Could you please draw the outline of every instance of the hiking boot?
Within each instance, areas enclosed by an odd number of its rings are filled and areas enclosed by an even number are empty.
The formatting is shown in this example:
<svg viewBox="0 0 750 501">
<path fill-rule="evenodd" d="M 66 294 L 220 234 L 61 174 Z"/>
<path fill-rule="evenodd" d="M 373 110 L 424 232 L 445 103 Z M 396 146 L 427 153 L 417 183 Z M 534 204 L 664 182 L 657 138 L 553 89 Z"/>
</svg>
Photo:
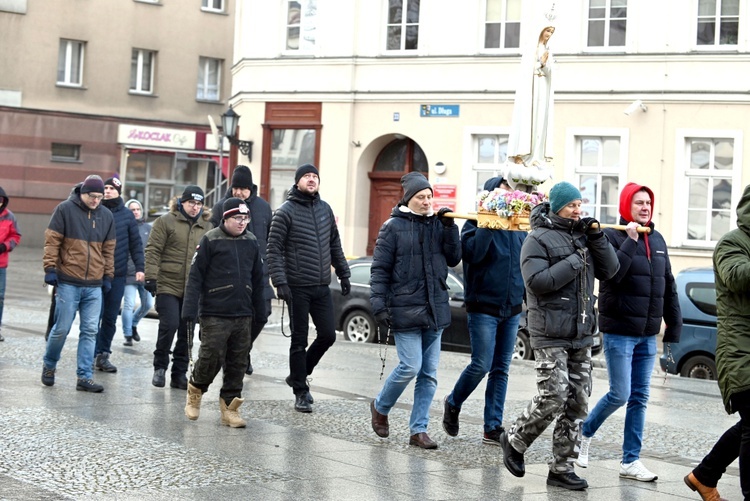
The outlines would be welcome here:
<svg viewBox="0 0 750 501">
<path fill-rule="evenodd" d="M 124 346 L 133 346 L 133 340 L 132 336 L 127 336 L 126 335 L 125 340 L 123 343 Z"/>
<path fill-rule="evenodd" d="M 577 476 L 574 472 L 553 473 L 551 470 L 548 475 L 547 485 L 559 487 L 571 490 L 582 490 L 587 488 L 588 484 L 586 480 Z"/>
<path fill-rule="evenodd" d="M 250 353 L 248 353 L 248 362 L 247 367 L 245 373 L 247 375 L 252 375 L 254 371 L 252 364 L 251 357 Z"/>
<path fill-rule="evenodd" d="M 170 387 L 175 389 L 188 390 L 188 383 L 187 378 L 185 374 L 178 374 L 172 373 L 170 381 Z"/>
<path fill-rule="evenodd" d="M 483 438 L 482 440 L 483 444 L 501 446 L 500 439 L 500 435 L 505 431 L 503 427 L 498 427 L 488 432 L 484 432 Z"/>
<path fill-rule="evenodd" d="M 291 375 L 288 375 L 285 379 L 286 384 L 291 387 L 293 387 L 293 383 L 291 377 Z M 311 394 L 308 389 L 307 394 L 308 403 L 312 405 L 314 402 L 313 396 Z M 309 386 L 309 382 L 313 379 L 307 379 L 307 381 Z"/>
<path fill-rule="evenodd" d="M 198 388 L 188 383 L 187 400 L 185 408 L 185 415 L 190 420 L 198 420 L 200 413 L 201 401 L 203 392 Z"/>
<path fill-rule="evenodd" d="M 519 452 L 510 444 L 507 431 L 500 434 L 500 443 L 503 450 L 503 461 L 506 468 L 511 474 L 517 477 L 523 477 L 525 474 L 525 469 L 524 454 Z"/>
<path fill-rule="evenodd" d="M 709 487 L 701 483 L 692 472 L 683 478 L 685 483 L 692 491 L 697 491 L 703 501 L 728 501 L 724 498 L 721 498 L 716 487 Z"/>
<path fill-rule="evenodd" d="M 134 341 L 139 342 L 140 342 L 141 338 L 138 333 L 136 326 L 132 326 L 132 337 Z"/>
<path fill-rule="evenodd" d="M 155 369 L 152 379 L 152 385 L 156 387 L 165 387 L 165 369 Z"/>
<path fill-rule="evenodd" d="M 309 401 L 308 396 L 308 392 L 304 392 L 295 395 L 295 403 L 294 407 L 296 411 L 304 413 L 312 413 L 312 407 Z"/>
<path fill-rule="evenodd" d="M 593 437 L 586 437 L 582 435 L 579 454 L 575 462 L 576 465 L 582 468 L 587 468 L 589 461 L 589 454 L 590 444 Z"/>
<path fill-rule="evenodd" d="M 658 476 L 650 471 L 638 460 L 628 463 L 621 463 L 619 475 L 622 478 L 626 478 L 646 482 L 651 482 L 657 480 Z"/>
<path fill-rule="evenodd" d="M 78 378 L 76 388 L 77 391 L 83 391 L 97 393 L 103 392 L 104 388 L 103 386 L 94 382 L 93 379 Z"/>
<path fill-rule="evenodd" d="M 112 373 L 117 373 L 117 367 L 112 364 L 109 360 L 109 353 L 101 353 L 96 356 L 94 365 L 95 369 L 105 372 Z"/>
<path fill-rule="evenodd" d="M 55 375 L 56 369 L 52 369 L 47 367 L 43 365 L 43 369 L 41 379 L 42 383 L 46 386 L 53 386 L 55 382 Z"/>
<path fill-rule="evenodd" d="M 229 426 L 233 428 L 242 428 L 246 427 L 246 420 L 242 419 L 237 409 L 244 403 L 244 399 L 235 397 L 229 405 L 227 406 L 224 399 L 220 397 L 221 423 L 223 425 Z"/>
<path fill-rule="evenodd" d="M 448 396 L 444 396 L 444 412 L 442 421 L 445 432 L 450 436 L 457 437 L 459 430 L 459 417 L 460 409 L 452 405 L 448 402 Z"/>
</svg>

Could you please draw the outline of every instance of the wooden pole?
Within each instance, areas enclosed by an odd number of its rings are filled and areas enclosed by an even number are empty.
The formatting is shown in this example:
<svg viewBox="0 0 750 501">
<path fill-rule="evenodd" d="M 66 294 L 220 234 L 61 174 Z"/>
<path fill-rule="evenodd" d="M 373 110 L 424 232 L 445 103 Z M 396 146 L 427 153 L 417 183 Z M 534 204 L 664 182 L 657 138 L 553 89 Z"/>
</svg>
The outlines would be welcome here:
<svg viewBox="0 0 750 501">
<path fill-rule="evenodd" d="M 479 217 L 477 213 L 462 213 L 449 212 L 445 213 L 446 217 L 474 220 L 478 220 Z M 602 228 L 608 228 L 625 231 L 626 227 L 625 225 L 613 224 L 598 224 Z M 637 228 L 637 233 L 650 233 L 651 229 L 648 227 L 641 226 Z M 486 217 L 493 217 L 493 214 L 487 214 Z"/>
</svg>

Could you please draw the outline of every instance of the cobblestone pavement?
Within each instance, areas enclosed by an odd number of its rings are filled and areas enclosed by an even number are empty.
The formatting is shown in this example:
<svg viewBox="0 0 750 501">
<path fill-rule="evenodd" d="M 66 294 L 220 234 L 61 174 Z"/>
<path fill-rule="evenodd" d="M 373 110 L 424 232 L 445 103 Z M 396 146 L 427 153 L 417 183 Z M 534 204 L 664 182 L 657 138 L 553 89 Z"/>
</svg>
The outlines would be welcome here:
<svg viewBox="0 0 750 501">
<path fill-rule="evenodd" d="M 483 385 L 462 407 L 460 436 L 448 437 L 441 429 L 442 401 L 469 360 L 467 354 L 442 353 L 438 389 L 432 408 L 429 434 L 441 445 L 435 452 L 408 446 L 408 420 L 413 390 L 410 386 L 390 415 L 391 437 L 381 440 L 370 430 L 368 403 L 381 387 L 379 347 L 338 341 L 312 376 L 311 389 L 316 401 L 312 415 L 294 412 L 291 390 L 286 386 L 288 342 L 281 334 L 276 316 L 253 349 L 254 376 L 245 377 L 243 415 L 248 421 L 247 429 L 231 429 L 219 425 L 218 394 L 221 374 L 205 396 L 200 420 L 191 423 L 184 416 L 185 391 L 150 386 L 157 320 L 145 318 L 141 326 L 142 342 L 124 348 L 120 331 L 115 338 L 111 360 L 120 370 L 115 374 L 94 373 L 95 379 L 106 386 L 103 394 L 75 392 L 75 353 L 78 335 L 74 326 L 64 349 L 55 386 L 47 389 L 39 381 L 49 298 L 42 284 L 41 250 L 18 251 L 12 257 L 5 306 L 3 333 L 7 339 L 0 347 L 0 499 L 296 499 L 453 499 L 606 500 L 699 499 L 682 484 L 682 478 L 737 418 L 725 415 L 715 383 L 655 375 L 641 460 L 660 476 L 658 482 L 646 484 L 617 478 L 624 413 L 620 410 L 603 425 L 592 444 L 591 467 L 578 473 L 589 480 L 589 491 L 576 493 L 546 486 L 545 480 L 551 448 L 549 429 L 526 453 L 527 477 L 518 480 L 505 471 L 499 448 L 482 444 Z M 505 412 L 506 427 L 518 416 L 536 390 L 533 363 L 514 360 Z M 736 462 L 720 482 L 721 495 L 729 499 L 741 499 Z M 607 389 L 606 371 L 596 368 L 592 405 Z M 395 349 L 387 352 L 386 375 L 395 364 Z"/>
</svg>

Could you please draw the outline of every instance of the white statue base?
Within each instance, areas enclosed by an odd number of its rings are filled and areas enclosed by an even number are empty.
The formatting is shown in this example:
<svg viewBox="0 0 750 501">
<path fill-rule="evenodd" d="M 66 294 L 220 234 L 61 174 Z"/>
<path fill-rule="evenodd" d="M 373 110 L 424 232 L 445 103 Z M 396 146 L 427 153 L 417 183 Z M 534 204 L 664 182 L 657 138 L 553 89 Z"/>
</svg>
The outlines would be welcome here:
<svg viewBox="0 0 750 501">
<path fill-rule="evenodd" d="M 534 161 L 532 165 L 528 165 L 519 157 L 509 157 L 504 166 L 502 174 L 510 186 L 515 190 L 525 191 L 530 193 L 538 190 L 538 186 L 552 178 L 553 165 L 546 161 L 542 162 Z"/>
</svg>

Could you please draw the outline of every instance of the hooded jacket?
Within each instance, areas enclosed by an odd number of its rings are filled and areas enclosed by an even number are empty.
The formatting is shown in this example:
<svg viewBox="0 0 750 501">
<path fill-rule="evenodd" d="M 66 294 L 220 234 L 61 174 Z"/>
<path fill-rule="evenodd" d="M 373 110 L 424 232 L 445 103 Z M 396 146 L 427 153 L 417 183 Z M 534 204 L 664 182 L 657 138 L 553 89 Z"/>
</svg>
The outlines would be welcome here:
<svg viewBox="0 0 750 501">
<path fill-rule="evenodd" d="M 151 229 L 151 224 L 146 223 L 142 204 L 136 199 L 130 199 L 123 205 L 129 210 L 131 203 L 137 203 L 141 209 L 142 218 L 136 220 L 138 230 L 144 251 L 144 270 L 139 271 L 145 271 L 145 248 L 147 244 Z M 129 258 L 127 272 L 126 285 L 134 285 L 138 283 L 135 280 L 136 268 L 135 264 L 131 258 Z"/>
<path fill-rule="evenodd" d="M 171 201 L 170 212 L 157 218 L 153 225 L 146 248 L 145 265 L 145 280 L 157 280 L 157 294 L 169 294 L 179 298 L 183 297 L 185 285 L 189 274 L 191 260 L 202 237 L 213 226 L 209 221 L 211 212 L 203 209 L 194 223 L 188 219 L 180 209 L 179 197 Z"/>
<path fill-rule="evenodd" d="M 128 261 L 132 260 L 135 264 L 136 271 L 144 272 L 144 249 L 138 229 L 138 226 L 132 213 L 123 202 L 122 196 L 117 198 L 103 200 L 102 204 L 112 212 L 116 230 L 116 244 L 114 256 L 115 261 L 114 272 L 116 277 L 126 277 L 128 269 Z"/>
<path fill-rule="evenodd" d="M 0 243 L 5 244 L 5 251 L 0 253 L 0 268 L 7 268 L 9 260 L 9 253 L 20 243 L 21 235 L 19 231 L 17 221 L 13 213 L 7 209 L 9 199 L 1 186 L 0 186 Z"/>
<path fill-rule="evenodd" d="M 521 269 L 527 292 L 527 315 L 532 347 L 536 349 L 549 347 L 580 348 L 593 345 L 594 321 L 594 279 L 605 280 L 612 278 L 619 268 L 615 252 L 605 236 L 590 240 L 583 232 L 579 221 L 563 218 L 551 212 L 549 201 L 535 206 L 530 217 L 532 230 L 524 242 L 521 253 Z"/>
<path fill-rule="evenodd" d="M 667 325 L 663 342 L 679 342 L 682 325 L 682 320 L 677 291 L 665 240 L 655 229 L 654 223 L 650 220 L 644 225 L 651 228 L 651 233 L 639 233 L 637 242 L 630 238 L 625 231 L 608 228 L 604 231 L 615 250 L 620 267 L 617 273 L 611 280 L 601 281 L 599 303 L 599 328 L 603 333 L 633 336 L 652 336 L 660 333 L 662 318 Z M 654 194 L 648 187 L 629 182 L 623 189 L 620 198 L 620 224 L 625 225 L 633 221 L 631 208 L 633 196 L 643 189 L 649 194 L 654 211 Z"/>
<path fill-rule="evenodd" d="M 435 215 L 426 216 L 413 213 L 406 205 L 399 204 L 392 210 L 390 218 L 381 226 L 376 242 L 371 270 L 371 281 L 370 300 L 374 316 L 388 310 L 394 332 L 416 329 L 443 329 L 451 324 L 451 317 L 447 282 L 448 266 L 455 266 L 461 261 L 461 247 L 457 225 L 445 227 Z"/>
<path fill-rule="evenodd" d="M 93 287 L 100 287 L 105 276 L 111 280 L 114 276 L 114 253 L 116 241 L 116 232 L 112 213 L 101 205 L 92 211 L 80 198 L 81 185 L 77 185 L 68 199 L 57 206 L 45 231 L 45 240 L 43 262 L 45 273 L 55 271 L 59 282 L 78 286 Z"/>
<path fill-rule="evenodd" d="M 719 240 L 714 250 L 713 263 L 716 285 L 717 316 L 718 314 L 716 358 L 719 385 L 725 407 L 728 413 L 736 412 L 731 400 L 733 395 L 750 390 L 750 319 L 747 314 L 750 310 L 750 235 L 750 186 L 746 186 L 736 210 L 738 228 L 727 233 Z"/>
</svg>

